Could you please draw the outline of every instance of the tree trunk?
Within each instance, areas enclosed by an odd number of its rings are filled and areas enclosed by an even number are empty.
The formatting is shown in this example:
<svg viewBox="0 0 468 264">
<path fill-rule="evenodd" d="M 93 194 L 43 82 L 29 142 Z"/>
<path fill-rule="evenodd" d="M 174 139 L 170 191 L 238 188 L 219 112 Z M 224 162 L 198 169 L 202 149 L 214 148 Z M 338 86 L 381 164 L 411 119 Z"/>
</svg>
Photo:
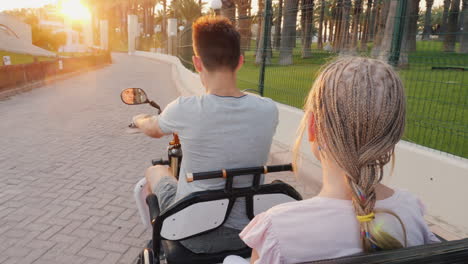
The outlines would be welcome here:
<svg viewBox="0 0 468 264">
<path fill-rule="evenodd" d="M 369 35 L 368 39 L 371 41 L 373 41 L 375 37 L 377 29 L 377 26 L 379 18 L 379 12 L 382 8 L 382 1 L 378 0 L 375 0 L 371 12 L 369 27 Z"/>
<path fill-rule="evenodd" d="M 278 16 L 276 20 L 274 38 L 273 45 L 275 49 L 279 50 L 280 47 L 281 35 L 282 18 L 283 0 L 279 0 L 278 7 Z"/>
<path fill-rule="evenodd" d="M 445 33 L 447 32 L 448 20 L 449 12 L 451 1 L 452 0 L 444 0 L 444 4 L 443 13 L 441 29 L 440 28 L 440 33 L 442 33 L 442 37 L 445 38 Z"/>
<path fill-rule="evenodd" d="M 429 40 L 432 33 L 432 25 L 431 20 L 432 12 L 432 8 L 434 0 L 426 0 L 426 9 L 424 27 L 422 39 L 425 40 Z"/>
<path fill-rule="evenodd" d="M 444 51 L 447 52 L 455 52 L 456 34 L 458 30 L 458 17 L 460 9 L 460 0 L 452 0 L 451 4 L 450 13 L 448 17 L 448 21 L 447 32 L 446 36 L 444 39 Z"/>
<path fill-rule="evenodd" d="M 163 15 L 161 29 L 161 34 L 162 38 L 161 39 L 162 45 L 164 48 L 164 53 L 167 53 L 167 46 L 168 48 L 167 39 L 167 14 L 167 0 L 162 0 L 163 6 Z"/>
<path fill-rule="evenodd" d="M 380 52 L 380 47 L 384 35 L 389 12 L 390 3 L 396 0 L 391 0 L 384 2 L 379 8 L 380 10 L 377 15 L 378 17 L 376 28 L 375 30 L 374 28 L 374 46 L 372 52 L 372 56 L 379 56 Z M 392 17 L 391 16 L 389 22 L 394 23 L 394 20 L 395 16 Z"/>
<path fill-rule="evenodd" d="M 373 53 L 378 51 L 378 54 L 376 54 L 377 58 L 384 61 L 388 61 L 391 49 L 392 40 L 394 36 L 394 29 L 395 31 L 394 24 L 394 19 L 396 15 L 396 12 L 398 4 L 398 0 L 390 0 L 389 3 L 387 20 L 385 24 L 385 27 L 383 31 L 384 33 L 381 44 L 379 47 L 374 47 Z"/>
<path fill-rule="evenodd" d="M 350 26 L 350 16 L 351 4 L 351 0 L 344 0 L 343 2 L 343 6 L 341 16 L 341 24 L 340 26 L 341 30 L 340 39 L 336 48 L 335 51 L 346 51 L 349 49 L 350 39 L 350 34 L 349 30 Z"/>
<path fill-rule="evenodd" d="M 413 1 L 408 1 L 409 3 L 409 7 L 410 11 L 408 19 L 409 19 L 409 31 L 407 35 L 408 39 L 408 52 L 412 52 L 416 51 L 416 47 L 417 27 L 417 23 L 419 16 L 419 4 L 420 0 L 411 0 Z"/>
<path fill-rule="evenodd" d="M 261 25 L 261 34 L 259 37 L 258 48 L 256 54 L 256 64 L 261 64 L 262 60 L 263 52 L 267 52 L 265 63 L 267 65 L 271 64 L 272 51 L 271 46 L 271 42 L 272 41 L 268 41 L 266 50 L 264 50 L 264 41 L 266 41 L 265 37 L 265 27 L 264 23 L 267 22 L 263 18 Z M 269 30 L 271 33 L 272 17 L 272 16 L 269 17 L 270 21 L 269 26 L 270 24 L 270 30 Z M 268 36 L 266 36 L 269 40 L 271 40 L 271 34 L 268 34 Z"/>
<path fill-rule="evenodd" d="M 236 15 L 236 8 L 235 4 L 233 0 L 221 0 L 222 2 L 221 15 L 228 18 L 232 23 L 235 27 L 236 23 L 235 19 Z"/>
<path fill-rule="evenodd" d="M 324 28 L 324 18 L 326 1 L 325 0 L 321 0 L 320 14 L 319 21 L 318 37 L 317 44 L 318 49 L 322 49 L 323 47 L 323 40 L 325 39 L 326 42 L 326 23 L 325 26 L 325 31 Z"/>
<path fill-rule="evenodd" d="M 257 25 L 258 25 L 257 27 L 256 46 L 256 52 L 255 56 L 257 57 L 257 53 L 260 49 L 260 41 L 262 34 L 262 27 L 265 8 L 264 7 L 264 1 L 262 0 L 258 0 L 258 13 L 257 18 L 258 16 Z"/>
<path fill-rule="evenodd" d="M 312 56 L 311 49 L 312 36 L 313 22 L 313 18 L 314 0 L 302 0 L 302 3 L 303 7 L 301 13 L 303 14 L 301 14 L 304 18 L 302 30 L 302 39 L 303 37 L 302 46 L 302 58 L 308 58 Z"/>
<path fill-rule="evenodd" d="M 398 66 L 401 67 L 405 68 L 409 66 L 409 60 L 408 55 L 410 48 L 409 49 L 410 46 L 409 41 L 410 43 L 411 22 L 410 15 L 412 11 L 411 8 L 412 4 L 410 0 L 407 3 L 406 13 L 404 15 L 406 19 L 404 24 L 403 31 L 402 41 L 400 51 L 400 56 Z"/>
<path fill-rule="evenodd" d="M 247 0 L 240 0 L 242 1 L 238 1 L 238 7 L 237 5 L 238 13 L 239 17 L 238 18 L 239 32 L 241 36 L 241 51 L 243 52 L 247 50 L 248 50 L 250 39 L 250 35 L 251 19 L 248 15 L 248 9 L 250 8 L 249 1 Z"/>
<path fill-rule="evenodd" d="M 362 32 L 362 36 L 360 48 L 361 51 L 367 51 L 367 46 L 369 31 L 369 27 L 371 14 L 372 6 L 372 0 L 368 0 L 367 5 L 365 16 L 365 19 L 363 28 L 361 32 Z"/>
<path fill-rule="evenodd" d="M 342 37 L 341 38 L 342 33 L 342 29 L 341 25 L 342 25 L 341 21 L 343 10 L 343 0 L 336 0 L 334 17 L 334 25 L 333 46 L 334 51 L 338 51 L 340 49 L 341 45 L 341 41 Z"/>
<path fill-rule="evenodd" d="M 463 29 L 460 41 L 460 52 L 463 53 L 468 53 L 468 0 L 463 0 L 463 7 L 462 11 L 463 15 Z"/>
<path fill-rule="evenodd" d="M 362 0 L 356 0 L 355 2 L 355 6 L 353 12 L 352 34 L 351 47 L 352 51 L 357 49 L 357 45 L 359 29 L 358 26 L 360 22 L 360 18 L 362 11 Z"/>
<path fill-rule="evenodd" d="M 293 49 L 295 41 L 296 29 L 297 18 L 298 6 L 298 0 L 285 0 L 285 6 L 283 10 L 283 14 L 284 18 L 281 36 L 279 62 L 280 65 L 289 65 L 293 63 Z"/>
</svg>

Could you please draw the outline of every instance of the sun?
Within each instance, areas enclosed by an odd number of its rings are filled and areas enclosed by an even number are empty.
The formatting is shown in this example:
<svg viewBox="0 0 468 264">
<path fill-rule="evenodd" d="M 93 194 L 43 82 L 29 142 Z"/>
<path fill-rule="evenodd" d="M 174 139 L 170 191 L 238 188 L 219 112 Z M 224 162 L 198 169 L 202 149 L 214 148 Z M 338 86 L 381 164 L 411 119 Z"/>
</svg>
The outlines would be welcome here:
<svg viewBox="0 0 468 264">
<path fill-rule="evenodd" d="M 73 20 L 86 21 L 90 20 L 91 16 L 91 15 L 87 7 L 83 5 L 80 1 L 81 0 L 63 0 L 61 4 L 61 12 L 65 17 L 70 19 Z"/>
</svg>

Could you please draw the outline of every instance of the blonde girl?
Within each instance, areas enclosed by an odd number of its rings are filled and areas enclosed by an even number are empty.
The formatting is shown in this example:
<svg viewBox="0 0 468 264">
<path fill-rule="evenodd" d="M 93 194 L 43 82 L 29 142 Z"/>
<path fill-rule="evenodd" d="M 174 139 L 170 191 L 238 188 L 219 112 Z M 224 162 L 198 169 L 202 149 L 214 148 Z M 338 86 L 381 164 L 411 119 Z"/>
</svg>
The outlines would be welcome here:
<svg viewBox="0 0 468 264">
<path fill-rule="evenodd" d="M 415 196 L 408 192 L 387 187 L 381 183 L 384 173 L 384 166 L 389 163 L 394 154 L 395 146 L 404 133 L 406 108 L 404 90 L 401 80 L 390 65 L 377 60 L 357 57 L 342 57 L 331 63 L 320 73 L 313 86 L 304 108 L 305 113 L 300 128 L 295 151 L 296 161 L 304 132 L 307 131 L 312 151 L 322 166 L 323 185 L 319 195 L 310 199 L 284 204 L 273 208 L 257 216 L 243 231 L 240 236 L 253 250 L 251 263 L 294 263 L 333 258 L 365 252 L 395 249 L 408 246 L 414 246 L 438 241 L 430 231 L 424 220 L 424 207 Z"/>
</svg>

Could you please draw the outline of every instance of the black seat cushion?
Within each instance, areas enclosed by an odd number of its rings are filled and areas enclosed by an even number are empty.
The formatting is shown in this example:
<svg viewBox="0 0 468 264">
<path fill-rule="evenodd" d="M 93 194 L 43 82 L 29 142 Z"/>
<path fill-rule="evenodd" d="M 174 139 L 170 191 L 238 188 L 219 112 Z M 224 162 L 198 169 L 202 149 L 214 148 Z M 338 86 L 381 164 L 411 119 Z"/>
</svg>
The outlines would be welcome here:
<svg viewBox="0 0 468 264">
<path fill-rule="evenodd" d="M 185 248 L 182 244 L 177 241 L 166 240 L 162 240 L 162 245 L 168 264 L 209 264 L 222 263 L 225 257 L 229 255 L 236 255 L 244 257 L 251 257 L 251 249 L 247 247 L 239 250 L 229 251 L 225 251 L 217 253 L 205 254 L 196 254 Z"/>
</svg>

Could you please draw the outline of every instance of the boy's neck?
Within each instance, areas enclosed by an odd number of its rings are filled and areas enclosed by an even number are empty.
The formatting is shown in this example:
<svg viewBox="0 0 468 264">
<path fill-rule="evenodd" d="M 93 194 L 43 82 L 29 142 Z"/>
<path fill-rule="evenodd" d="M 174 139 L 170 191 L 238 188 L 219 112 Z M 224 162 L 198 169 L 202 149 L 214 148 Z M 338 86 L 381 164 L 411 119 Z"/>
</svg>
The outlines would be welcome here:
<svg viewBox="0 0 468 264">
<path fill-rule="evenodd" d="M 203 81 L 203 85 L 205 86 L 206 92 L 207 94 L 211 94 L 221 96 L 226 96 L 239 97 L 245 95 L 236 87 L 236 74 L 232 72 L 226 72 L 215 72 L 207 73 Z"/>
</svg>

